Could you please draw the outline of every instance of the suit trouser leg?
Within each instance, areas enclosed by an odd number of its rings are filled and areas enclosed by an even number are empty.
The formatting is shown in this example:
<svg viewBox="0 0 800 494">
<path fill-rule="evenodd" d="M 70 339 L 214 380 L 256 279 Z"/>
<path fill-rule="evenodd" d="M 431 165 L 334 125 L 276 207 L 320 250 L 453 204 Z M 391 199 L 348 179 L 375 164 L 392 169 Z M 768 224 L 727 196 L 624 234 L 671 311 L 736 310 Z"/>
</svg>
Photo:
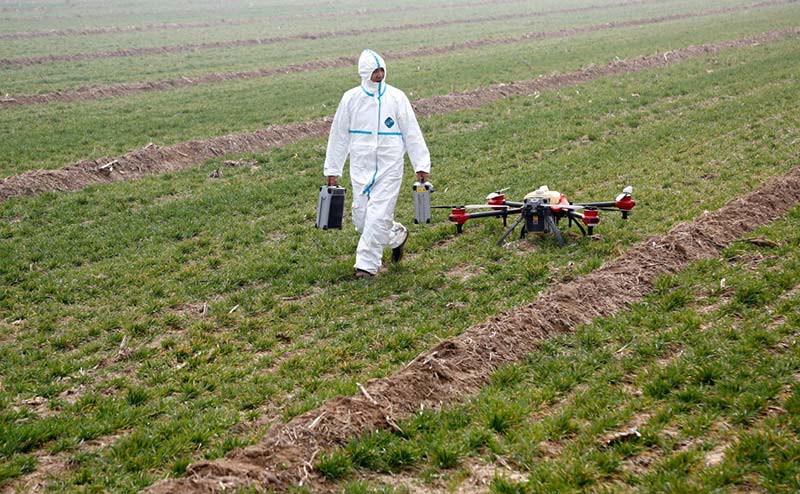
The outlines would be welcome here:
<svg viewBox="0 0 800 494">
<path fill-rule="evenodd" d="M 383 249 L 389 244 L 389 235 L 394 223 L 394 212 L 398 197 L 401 179 L 390 180 L 388 185 L 376 183 L 372 188 L 370 194 L 362 194 L 354 199 L 352 213 L 355 226 L 362 234 L 357 247 L 355 268 L 367 271 L 371 273 L 377 273 L 382 264 Z"/>
</svg>

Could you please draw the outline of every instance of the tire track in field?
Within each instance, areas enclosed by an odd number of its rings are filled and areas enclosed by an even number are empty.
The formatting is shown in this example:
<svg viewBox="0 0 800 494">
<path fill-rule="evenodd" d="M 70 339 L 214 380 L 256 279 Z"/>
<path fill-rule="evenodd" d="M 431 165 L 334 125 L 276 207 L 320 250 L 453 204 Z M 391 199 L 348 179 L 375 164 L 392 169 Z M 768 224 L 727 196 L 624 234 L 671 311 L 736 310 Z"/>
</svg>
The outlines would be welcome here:
<svg viewBox="0 0 800 494">
<path fill-rule="evenodd" d="M 307 122 L 271 126 L 257 131 L 226 135 L 202 140 L 192 140 L 162 148 L 152 143 L 147 146 L 118 157 L 85 160 L 55 170 L 32 170 L 0 180 L 0 203 L 12 197 L 52 191 L 70 191 L 79 190 L 89 185 L 136 179 L 152 174 L 177 171 L 196 166 L 210 159 L 231 153 L 261 152 L 271 148 L 283 146 L 308 138 L 322 137 L 329 132 L 331 119 L 327 117 Z M 482 106 L 507 97 L 534 94 L 539 91 L 555 89 L 577 85 L 603 77 L 631 73 L 668 66 L 686 60 L 730 49 L 741 48 L 800 36 L 800 27 L 773 31 L 746 38 L 701 45 L 611 62 L 604 65 L 591 65 L 572 72 L 551 74 L 534 79 L 505 84 L 496 84 L 474 90 L 416 100 L 413 104 L 418 116 L 422 117 Z"/>
<path fill-rule="evenodd" d="M 262 78 L 282 74 L 289 74 L 352 66 L 356 64 L 357 57 L 339 57 L 334 59 L 313 61 L 279 67 L 269 67 L 248 71 L 203 74 L 192 78 L 185 77 L 155 81 L 148 81 L 100 86 L 88 86 L 72 90 L 23 95 L 7 95 L 0 100 L 0 108 L 59 102 L 89 101 L 107 98 L 126 96 L 146 92 L 157 92 L 208 84 Z M 705 11 L 606 23 L 575 28 L 568 28 L 557 31 L 524 33 L 520 35 L 500 38 L 487 38 L 399 52 L 384 52 L 385 56 L 394 60 L 425 56 L 448 54 L 454 51 L 474 49 L 490 46 L 512 44 L 538 40 L 570 37 L 608 30 L 618 29 L 670 22 L 683 19 L 731 13 L 730 8 Z M 798 0 L 773 0 L 737 8 L 743 10 L 763 7 L 767 3 L 771 4 L 793 2 Z"/>
<path fill-rule="evenodd" d="M 201 22 L 195 22 L 153 23 L 140 25 L 58 29 L 39 31 L 0 33 L 0 39 L 19 39 L 64 36 L 84 36 L 162 30 L 207 28 L 221 26 L 237 26 L 269 23 L 282 20 L 311 19 L 337 17 L 365 16 L 388 13 L 407 12 L 430 9 L 430 7 L 389 7 L 385 8 L 367 9 L 363 8 L 355 10 L 338 12 L 317 12 L 252 19 L 223 19 Z M 489 5 L 520 3 L 527 0 L 480 0 L 475 2 L 442 4 L 434 7 L 438 9 L 473 7 Z M 610 7 L 636 4 L 657 3 L 664 0 L 641 0 L 637 2 L 626 2 L 622 4 L 613 4 L 585 7 L 586 11 Z M 561 9 L 570 11 L 565 13 L 570 13 L 576 9 Z"/>
<path fill-rule="evenodd" d="M 63 62 L 70 62 L 100 59 L 172 54 L 218 49 L 249 47 L 275 44 L 293 41 L 304 41 L 356 36 L 368 34 L 433 29 L 450 26 L 476 24 L 542 16 L 542 12 L 531 12 L 524 14 L 520 13 L 435 21 L 420 23 L 410 23 L 393 26 L 372 27 L 339 31 L 313 32 L 281 36 L 224 41 L 194 43 L 142 48 L 135 48 L 107 51 L 25 57 L 10 59 L 0 59 L 0 68 L 36 65 Z M 799 0 L 766 0 L 752 5 L 741 7 L 727 7 L 716 9 L 718 14 L 738 12 L 749 9 L 797 2 Z"/>
<path fill-rule="evenodd" d="M 549 337 L 574 331 L 578 326 L 619 313 L 651 292 L 655 280 L 663 274 L 679 272 L 692 262 L 718 257 L 721 251 L 748 232 L 782 217 L 800 202 L 800 167 L 796 167 L 787 174 L 771 179 L 759 189 L 689 223 L 680 224 L 662 236 L 648 239 L 635 245 L 622 256 L 575 280 L 546 290 L 531 304 L 506 312 L 441 343 L 419 355 L 404 368 L 390 376 L 369 381 L 359 395 L 333 398 L 318 408 L 271 429 L 258 444 L 233 451 L 223 458 L 212 461 L 201 461 L 190 466 L 184 478 L 161 481 L 147 490 L 154 494 L 211 493 L 229 489 L 285 490 L 297 485 L 318 484 L 324 480 L 313 468 L 314 460 L 321 451 L 346 444 L 348 440 L 371 430 L 400 430 L 397 421 L 411 416 L 424 408 L 437 409 L 473 394 L 488 382 L 494 370 L 503 365 L 521 360 Z M 786 161 L 796 161 L 800 156 L 796 154 Z"/>
</svg>

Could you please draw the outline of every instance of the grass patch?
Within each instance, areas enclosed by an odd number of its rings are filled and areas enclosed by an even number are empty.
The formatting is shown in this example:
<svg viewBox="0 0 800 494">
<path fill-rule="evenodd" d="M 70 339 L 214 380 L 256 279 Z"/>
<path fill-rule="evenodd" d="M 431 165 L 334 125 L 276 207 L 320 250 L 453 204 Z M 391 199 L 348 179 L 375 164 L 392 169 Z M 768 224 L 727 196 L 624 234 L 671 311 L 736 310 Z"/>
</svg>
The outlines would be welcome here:
<svg viewBox="0 0 800 494">
<path fill-rule="evenodd" d="M 58 168 L 81 159 L 120 155 L 148 144 L 168 145 L 183 141 L 263 128 L 269 125 L 309 120 L 331 115 L 342 93 L 357 82 L 354 69 L 349 67 L 204 86 L 97 101 L 9 108 L 0 113 L 0 131 L 9 136 L 0 159 L 0 169 L 5 176 L 36 168 Z M 389 82 L 405 90 L 412 100 L 485 86 L 492 83 L 531 79 L 541 74 L 574 70 L 592 63 L 605 65 L 616 57 L 626 58 L 684 46 L 737 38 L 796 24 L 796 9 L 786 7 L 728 16 L 682 20 L 669 23 L 669 29 L 655 30 L 647 26 L 612 30 L 572 37 L 486 47 L 449 54 L 391 61 Z M 13 83 L 3 83 L 4 91 L 14 93 L 65 89 L 71 86 L 115 82 L 102 80 L 99 74 L 116 74 L 119 61 L 101 61 L 91 74 L 76 82 L 60 82 L 56 87 L 33 89 L 28 81 L 43 76 L 16 73 L 25 89 L 14 89 Z M 160 78 L 174 78 L 178 60 L 147 60 L 147 66 L 161 66 L 171 74 L 159 74 Z M 346 43 L 329 57 L 353 56 L 353 41 L 335 41 L 323 43 Z M 448 37 L 427 44 L 446 45 L 464 38 L 463 30 L 454 28 Z M 380 44 L 371 39 L 368 44 L 381 51 L 383 45 L 397 51 L 399 40 L 392 38 Z M 246 55 L 262 66 L 265 54 L 257 52 Z M 595 24 L 617 19 L 613 16 L 586 21 Z M 59 67 L 58 74 L 72 74 L 76 69 Z M 574 27 L 579 20 L 565 20 L 564 27 Z M 137 81 L 145 68 L 134 68 Z M 216 61 L 231 59 L 214 54 L 211 58 Z M 304 58 L 292 55 L 291 63 Z M 320 52 L 314 49 L 314 59 L 319 59 Z M 219 69 L 204 67 L 201 71 L 206 72 Z M 396 35 L 409 43 L 407 35 Z M 504 23 L 497 29 L 506 30 Z M 230 70 L 245 70 L 237 66 Z"/>
<path fill-rule="evenodd" d="M 724 259 L 742 247 L 733 245 L 721 258 L 698 262 L 656 284 L 691 293 L 694 301 L 679 308 L 669 307 L 670 292 L 657 290 L 623 313 L 548 340 L 522 364 L 512 364 L 515 380 L 495 379 L 466 404 L 436 412 L 426 411 L 400 424 L 404 435 L 386 433 L 382 446 L 388 450 L 395 444 L 421 451 L 421 457 L 438 458 L 444 448 L 459 452 L 459 460 L 477 466 L 487 461 L 494 469 L 490 492 L 554 492 L 600 490 L 612 483 L 618 489 L 668 490 L 679 486 L 681 490 L 703 492 L 733 491 L 758 486 L 772 492 L 791 492 L 797 489 L 798 466 L 792 459 L 800 446 L 794 413 L 800 402 L 800 355 L 793 344 L 800 332 L 800 322 L 794 308 L 800 298 L 800 237 L 797 232 L 800 210 L 796 207 L 788 217 L 758 231 L 781 247 L 747 247 L 748 254 L 764 254 L 757 266 Z M 407 468 L 404 479 L 436 479 L 457 488 L 466 476 L 448 471 L 455 463 L 430 461 L 435 474 L 415 475 L 421 459 Z M 485 433 L 487 409 L 514 409 L 520 418 L 513 427 L 492 428 Z M 749 306 L 735 301 L 738 290 L 767 281 L 766 296 Z M 359 475 L 379 493 L 380 483 L 369 463 L 359 463 Z M 661 344 L 661 352 L 638 353 L 635 348 L 656 346 L 660 342 L 680 342 L 680 348 Z M 719 289 L 719 279 L 735 277 L 742 288 Z M 352 442 L 341 454 L 357 452 L 371 436 Z M 611 434 L 632 427 L 641 433 L 637 436 Z M 590 365 L 594 371 L 575 376 L 575 369 Z M 565 389 L 560 383 L 574 379 L 579 385 Z M 430 437 L 448 436 L 449 442 L 430 441 Z"/>
</svg>

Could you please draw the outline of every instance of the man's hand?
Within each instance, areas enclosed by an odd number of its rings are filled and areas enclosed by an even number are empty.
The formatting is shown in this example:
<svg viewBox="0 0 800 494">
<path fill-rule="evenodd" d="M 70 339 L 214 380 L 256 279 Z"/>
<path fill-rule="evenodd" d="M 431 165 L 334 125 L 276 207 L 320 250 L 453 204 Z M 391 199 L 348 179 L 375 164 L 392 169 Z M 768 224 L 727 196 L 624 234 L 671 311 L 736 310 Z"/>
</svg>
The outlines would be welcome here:
<svg viewBox="0 0 800 494">
<path fill-rule="evenodd" d="M 327 186 L 337 186 L 338 184 L 338 177 L 336 176 L 327 176 Z"/>
<path fill-rule="evenodd" d="M 422 171 L 417 171 L 416 173 L 418 178 L 420 182 L 424 182 L 422 183 L 428 182 L 429 177 L 429 173 Z"/>
</svg>

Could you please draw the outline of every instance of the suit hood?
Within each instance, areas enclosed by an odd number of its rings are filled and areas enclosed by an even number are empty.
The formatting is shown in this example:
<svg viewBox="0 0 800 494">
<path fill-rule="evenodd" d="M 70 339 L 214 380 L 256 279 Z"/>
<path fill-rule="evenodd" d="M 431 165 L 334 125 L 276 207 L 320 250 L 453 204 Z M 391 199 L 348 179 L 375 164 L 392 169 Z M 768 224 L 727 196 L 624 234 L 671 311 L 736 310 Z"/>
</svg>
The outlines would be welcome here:
<svg viewBox="0 0 800 494">
<path fill-rule="evenodd" d="M 362 81 L 362 87 L 372 92 L 379 89 L 382 94 L 388 75 L 385 63 L 382 57 L 375 52 L 369 49 L 365 49 L 359 57 L 358 66 L 359 75 Z M 384 68 L 384 80 L 380 83 L 376 83 L 370 80 L 373 72 L 379 68 Z"/>
</svg>

